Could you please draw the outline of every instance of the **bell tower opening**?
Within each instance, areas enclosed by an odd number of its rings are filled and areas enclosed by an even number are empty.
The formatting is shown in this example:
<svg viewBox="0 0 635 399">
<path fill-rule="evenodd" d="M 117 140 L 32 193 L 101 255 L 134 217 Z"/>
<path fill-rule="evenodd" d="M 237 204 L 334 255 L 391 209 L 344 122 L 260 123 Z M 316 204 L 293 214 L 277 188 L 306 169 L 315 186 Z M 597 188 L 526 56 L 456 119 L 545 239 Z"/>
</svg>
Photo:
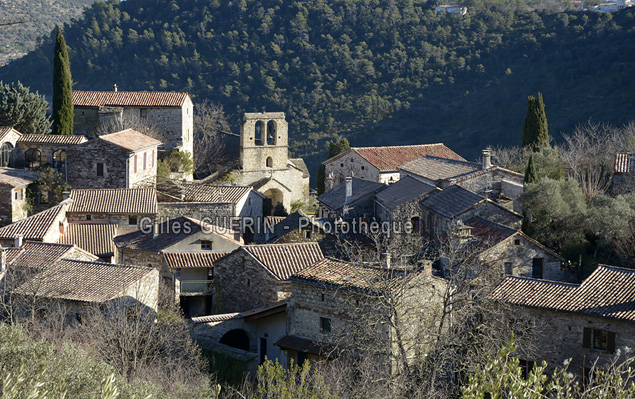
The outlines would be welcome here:
<svg viewBox="0 0 635 399">
<path fill-rule="evenodd" d="M 247 171 L 260 173 L 275 166 L 281 168 L 288 164 L 288 126 L 283 112 L 264 112 L 262 113 L 245 113 L 243 122 L 241 126 L 240 151 L 241 153 L 240 161 L 243 172 Z M 256 180 L 264 177 L 254 177 Z"/>
</svg>

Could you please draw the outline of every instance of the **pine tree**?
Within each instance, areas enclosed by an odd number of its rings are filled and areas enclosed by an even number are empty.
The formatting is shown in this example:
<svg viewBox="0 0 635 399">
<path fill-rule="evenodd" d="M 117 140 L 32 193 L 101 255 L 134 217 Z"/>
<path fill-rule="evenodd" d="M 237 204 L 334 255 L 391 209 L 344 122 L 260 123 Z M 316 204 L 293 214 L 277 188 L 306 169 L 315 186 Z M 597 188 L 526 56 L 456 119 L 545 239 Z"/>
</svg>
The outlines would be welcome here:
<svg viewBox="0 0 635 399">
<path fill-rule="evenodd" d="M 53 89 L 53 134 L 73 135 L 73 114 L 72 91 L 72 81 L 70 69 L 70 63 L 67 49 L 64 38 L 58 25 L 57 30 L 54 54 Z"/>
<path fill-rule="evenodd" d="M 524 181 L 525 184 L 534 183 L 538 181 L 537 173 L 535 165 L 534 157 L 533 152 L 530 156 L 525 172 Z"/>
<path fill-rule="evenodd" d="M 543 101 L 541 93 L 538 93 L 538 99 L 530 95 L 528 99 L 528 107 L 526 116 L 523 125 L 522 147 L 531 146 L 534 152 L 538 151 L 547 146 L 549 142 L 548 125 Z"/>
</svg>

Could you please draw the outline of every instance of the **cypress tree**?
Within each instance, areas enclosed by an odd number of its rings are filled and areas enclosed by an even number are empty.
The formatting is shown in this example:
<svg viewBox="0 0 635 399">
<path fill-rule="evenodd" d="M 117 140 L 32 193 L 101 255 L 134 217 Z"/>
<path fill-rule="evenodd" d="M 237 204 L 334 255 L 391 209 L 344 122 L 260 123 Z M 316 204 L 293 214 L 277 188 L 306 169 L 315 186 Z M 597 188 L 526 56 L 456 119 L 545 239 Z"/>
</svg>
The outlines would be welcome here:
<svg viewBox="0 0 635 399">
<path fill-rule="evenodd" d="M 538 98 L 531 96 L 528 97 L 528 107 L 526 117 L 523 123 L 522 147 L 531 146 L 533 151 L 538 151 L 547 146 L 549 141 L 548 126 L 542 94 L 538 92 Z"/>
<path fill-rule="evenodd" d="M 533 152 L 530 156 L 525 172 L 524 181 L 525 184 L 532 183 L 534 183 L 538 181 L 537 173 L 534 160 L 534 157 Z"/>
<path fill-rule="evenodd" d="M 70 69 L 70 63 L 67 49 L 64 38 L 58 25 L 54 52 L 53 91 L 53 134 L 73 135 L 73 114 L 72 91 L 72 81 Z"/>
</svg>

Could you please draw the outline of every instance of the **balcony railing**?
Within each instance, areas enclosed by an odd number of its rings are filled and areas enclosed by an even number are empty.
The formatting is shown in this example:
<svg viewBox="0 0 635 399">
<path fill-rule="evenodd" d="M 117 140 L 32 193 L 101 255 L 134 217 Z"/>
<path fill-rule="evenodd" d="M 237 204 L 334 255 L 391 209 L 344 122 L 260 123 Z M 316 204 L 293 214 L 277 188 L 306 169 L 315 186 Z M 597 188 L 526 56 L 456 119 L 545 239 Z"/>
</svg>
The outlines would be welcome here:
<svg viewBox="0 0 635 399">
<path fill-rule="evenodd" d="M 213 289 L 213 280 L 186 280 L 180 282 L 180 289 L 181 295 L 190 295 L 211 294 Z"/>
</svg>

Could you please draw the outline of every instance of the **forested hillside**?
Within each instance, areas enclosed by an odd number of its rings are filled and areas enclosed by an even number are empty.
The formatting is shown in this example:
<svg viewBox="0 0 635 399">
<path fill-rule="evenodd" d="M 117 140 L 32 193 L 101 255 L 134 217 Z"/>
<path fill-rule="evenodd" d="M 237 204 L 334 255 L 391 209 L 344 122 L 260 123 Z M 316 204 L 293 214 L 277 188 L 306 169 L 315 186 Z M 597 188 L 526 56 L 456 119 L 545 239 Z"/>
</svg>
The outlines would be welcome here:
<svg viewBox="0 0 635 399">
<path fill-rule="evenodd" d="M 19 57 L 36 48 L 38 37 L 47 36 L 55 24 L 62 24 L 80 16 L 84 8 L 95 0 L 12 0 L 10 1 L 0 1 L 0 24 L 12 24 L 0 26 L 0 65 L 3 65 L 11 60 Z"/>
<path fill-rule="evenodd" d="M 492 0 L 465 0 L 470 12 L 464 16 L 434 15 L 434 3 L 417 0 L 131 0 L 97 2 L 85 12 L 84 19 L 65 27 L 65 36 L 70 50 L 72 74 L 76 89 L 109 90 L 114 82 L 122 90 L 183 90 L 192 93 L 195 102 L 206 98 L 222 104 L 229 115 L 232 128 L 237 133 L 241 113 L 262 110 L 287 112 L 294 154 L 308 157 L 312 171 L 325 153 L 324 141 L 338 135 L 346 135 L 353 145 L 386 145 L 443 141 L 468 158 L 474 158 L 485 144 L 519 144 L 528 95 L 543 92 L 551 134 L 556 135 L 590 119 L 621 124 L 631 119 L 630 104 L 635 98 L 635 81 L 631 78 L 635 57 L 635 21 L 632 9 L 611 15 L 588 12 L 559 13 L 527 11 L 524 3 Z M 0 70 L 4 81 L 20 80 L 41 93 L 51 93 L 52 43 L 46 43 L 36 51 Z"/>
</svg>

